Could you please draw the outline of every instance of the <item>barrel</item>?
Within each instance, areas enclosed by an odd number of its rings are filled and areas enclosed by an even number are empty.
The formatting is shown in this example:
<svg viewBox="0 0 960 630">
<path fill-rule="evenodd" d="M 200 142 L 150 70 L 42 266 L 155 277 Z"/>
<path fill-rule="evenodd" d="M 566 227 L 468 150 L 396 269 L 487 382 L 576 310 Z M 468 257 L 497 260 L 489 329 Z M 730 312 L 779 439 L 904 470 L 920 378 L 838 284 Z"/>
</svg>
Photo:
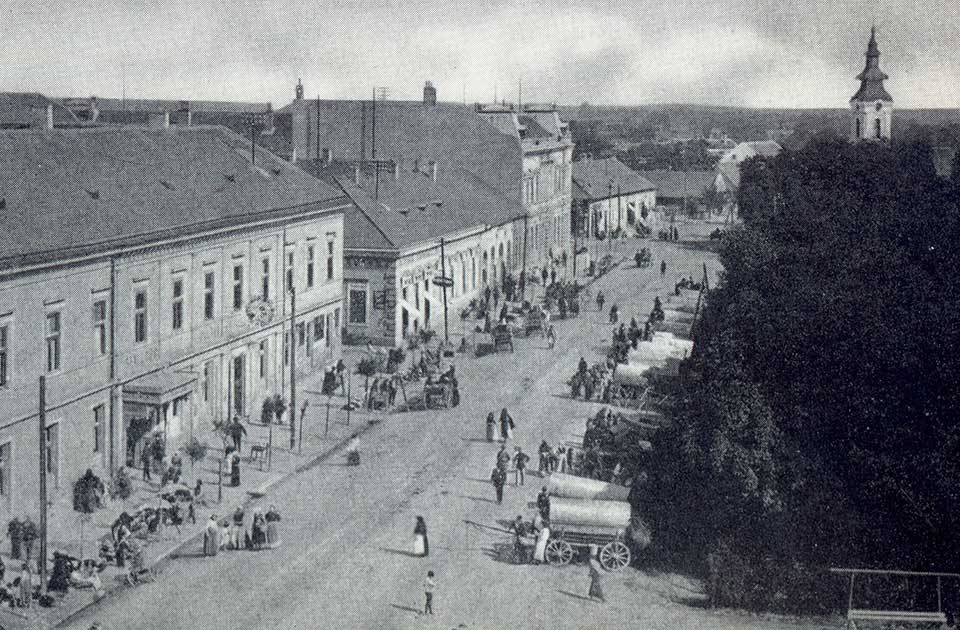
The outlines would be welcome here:
<svg viewBox="0 0 960 630">
<path fill-rule="evenodd" d="M 629 488 L 611 483 L 557 472 L 550 474 L 548 485 L 549 494 L 553 497 L 588 500 L 627 501 L 629 494 Z"/>
<path fill-rule="evenodd" d="M 575 531 L 578 526 L 585 527 L 601 527 L 626 531 L 631 524 L 631 509 L 630 504 L 624 501 L 607 501 L 572 499 L 555 497 L 550 500 L 550 519 L 551 527 L 565 526 Z"/>
</svg>

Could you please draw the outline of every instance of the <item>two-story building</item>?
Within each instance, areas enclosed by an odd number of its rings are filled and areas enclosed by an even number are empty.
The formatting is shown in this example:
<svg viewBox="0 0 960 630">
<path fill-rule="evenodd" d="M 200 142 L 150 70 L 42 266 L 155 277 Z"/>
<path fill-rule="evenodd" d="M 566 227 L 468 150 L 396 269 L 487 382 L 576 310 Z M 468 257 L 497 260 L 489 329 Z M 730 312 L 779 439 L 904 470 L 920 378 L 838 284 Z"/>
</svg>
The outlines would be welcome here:
<svg viewBox="0 0 960 630">
<path fill-rule="evenodd" d="M 39 452 L 44 448 L 51 505 L 69 510 L 72 484 L 88 467 L 105 478 L 120 465 L 140 466 L 139 451 L 146 433 L 163 434 L 169 452 L 215 421 L 234 415 L 256 417 L 264 396 L 289 393 L 291 349 L 300 373 L 319 370 L 339 357 L 342 310 L 343 209 L 349 204 L 343 193 L 260 148 L 254 153 L 245 139 L 221 127 L 34 129 L 0 132 L 0 510 L 0 519 L 30 514 L 36 520 Z M 38 433 L 40 377 L 45 381 L 43 441 Z"/>
<path fill-rule="evenodd" d="M 586 232 L 596 238 L 603 238 L 610 234 L 633 233 L 637 222 L 652 230 L 656 220 L 654 212 L 657 196 L 654 184 L 615 158 L 595 159 L 587 157 L 573 163 L 573 192 L 574 206 L 583 218 Z"/>
</svg>

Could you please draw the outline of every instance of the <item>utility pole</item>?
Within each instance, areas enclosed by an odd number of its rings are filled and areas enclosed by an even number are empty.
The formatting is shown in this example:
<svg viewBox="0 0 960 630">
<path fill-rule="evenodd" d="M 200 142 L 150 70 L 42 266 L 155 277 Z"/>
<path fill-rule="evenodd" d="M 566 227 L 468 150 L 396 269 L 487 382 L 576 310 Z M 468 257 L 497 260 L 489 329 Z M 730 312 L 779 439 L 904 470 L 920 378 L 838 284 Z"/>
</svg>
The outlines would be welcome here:
<svg viewBox="0 0 960 630">
<path fill-rule="evenodd" d="M 579 218 L 580 206 L 574 201 L 572 205 L 573 213 L 573 274 L 574 282 L 576 279 L 578 248 L 578 242 L 577 240 L 579 228 Z"/>
<path fill-rule="evenodd" d="M 521 302 L 525 301 L 527 280 L 527 243 L 528 223 L 529 213 L 527 212 L 523 216 L 524 222 L 523 241 L 522 260 L 521 283 Z"/>
<path fill-rule="evenodd" d="M 607 212 L 605 214 L 605 234 L 608 245 L 608 255 L 612 250 L 612 243 L 611 239 L 609 215 L 612 209 L 612 179 L 608 184 Z"/>
<path fill-rule="evenodd" d="M 445 255 L 444 240 L 441 236 L 440 241 L 441 271 L 442 289 L 444 316 L 444 323 L 445 343 L 449 345 L 448 311 L 447 290 L 447 280 L 445 264 Z"/>
<path fill-rule="evenodd" d="M 47 577 L 47 513 L 48 509 L 47 488 L 47 472 L 46 441 L 47 437 L 46 420 L 46 382 L 45 375 L 40 375 L 39 380 L 39 500 L 39 556 L 38 561 L 42 590 L 46 591 Z"/>
<path fill-rule="evenodd" d="M 320 96 L 318 93 L 316 100 L 316 134 L 315 138 L 317 147 L 316 148 L 316 160 L 319 161 L 321 156 L 320 153 L 320 143 L 319 139 L 320 131 Z M 309 151 L 309 147 L 307 147 L 307 151 Z"/>
<path fill-rule="evenodd" d="M 291 298 L 291 309 L 290 356 L 290 432 L 290 447 L 292 451 L 295 446 L 296 428 L 296 351 L 297 344 L 296 333 L 296 303 L 295 288 L 292 282 L 289 290 Z"/>
</svg>

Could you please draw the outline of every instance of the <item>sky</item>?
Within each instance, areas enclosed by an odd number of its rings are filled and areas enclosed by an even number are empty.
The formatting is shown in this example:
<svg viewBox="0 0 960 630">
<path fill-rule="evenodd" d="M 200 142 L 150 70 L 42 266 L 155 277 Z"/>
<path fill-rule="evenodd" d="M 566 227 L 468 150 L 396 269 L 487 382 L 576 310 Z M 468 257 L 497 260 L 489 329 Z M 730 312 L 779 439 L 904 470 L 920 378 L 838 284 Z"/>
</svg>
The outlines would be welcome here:
<svg viewBox="0 0 960 630">
<path fill-rule="evenodd" d="M 876 24 L 888 90 L 900 108 L 960 107 L 960 2 L 945 0 L 622 0 L 456 1 L 440 0 L 315 0 L 167 0 L 104 0 L 89 2 L 5 0 L 0 26 L 0 90 L 40 92 L 52 96 L 87 96 L 197 100 L 271 101 L 277 108 L 292 100 L 296 79 L 302 77 L 308 98 L 369 98 L 374 86 L 389 88 L 390 98 L 419 99 L 425 79 L 434 82 L 442 101 L 516 101 L 521 81 L 524 102 L 615 104 L 694 103 L 757 107 L 844 107 L 856 89 L 871 24 Z"/>
</svg>

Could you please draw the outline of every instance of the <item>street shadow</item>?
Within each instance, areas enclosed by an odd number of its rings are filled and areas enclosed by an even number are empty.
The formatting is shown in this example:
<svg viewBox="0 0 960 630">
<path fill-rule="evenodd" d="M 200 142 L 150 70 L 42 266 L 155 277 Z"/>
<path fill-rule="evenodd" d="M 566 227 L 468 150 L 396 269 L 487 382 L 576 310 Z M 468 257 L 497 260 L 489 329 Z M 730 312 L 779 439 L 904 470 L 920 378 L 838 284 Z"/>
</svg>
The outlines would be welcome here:
<svg viewBox="0 0 960 630">
<path fill-rule="evenodd" d="M 490 485 L 492 481 L 488 478 L 474 478 L 466 477 L 465 476 L 464 481 L 468 481 Z"/>
<path fill-rule="evenodd" d="M 710 608 L 709 598 L 705 596 L 675 596 L 670 597 L 670 601 L 674 603 L 686 606 L 691 608 L 706 609 Z"/>
<path fill-rule="evenodd" d="M 458 495 L 458 497 L 475 501 L 490 503 L 495 503 L 495 500 L 487 498 L 463 495 Z"/>
<path fill-rule="evenodd" d="M 171 555 L 171 559 L 198 559 L 207 557 L 205 553 L 201 550 L 197 550 L 185 551 L 181 552 Z"/>
<path fill-rule="evenodd" d="M 465 437 L 461 437 L 461 441 L 472 443 L 486 443 L 495 444 L 498 442 L 489 442 L 484 438 Z"/>
<path fill-rule="evenodd" d="M 391 607 L 403 611 L 408 612 L 419 615 L 421 611 L 410 606 L 401 605 L 395 604 L 390 604 Z"/>
<path fill-rule="evenodd" d="M 515 564 L 513 554 L 513 543 L 494 543 L 491 547 L 484 549 L 483 552 L 487 557 L 497 562 L 508 564 Z"/>
<path fill-rule="evenodd" d="M 386 553 L 403 556 L 415 558 L 419 558 L 423 557 L 412 552 L 408 550 L 385 548 L 381 547 L 380 550 Z"/>
<path fill-rule="evenodd" d="M 571 592 L 562 590 L 563 589 L 558 589 L 558 593 L 572 597 L 578 599 L 591 602 L 596 601 L 592 599 L 592 598 Z"/>
</svg>

